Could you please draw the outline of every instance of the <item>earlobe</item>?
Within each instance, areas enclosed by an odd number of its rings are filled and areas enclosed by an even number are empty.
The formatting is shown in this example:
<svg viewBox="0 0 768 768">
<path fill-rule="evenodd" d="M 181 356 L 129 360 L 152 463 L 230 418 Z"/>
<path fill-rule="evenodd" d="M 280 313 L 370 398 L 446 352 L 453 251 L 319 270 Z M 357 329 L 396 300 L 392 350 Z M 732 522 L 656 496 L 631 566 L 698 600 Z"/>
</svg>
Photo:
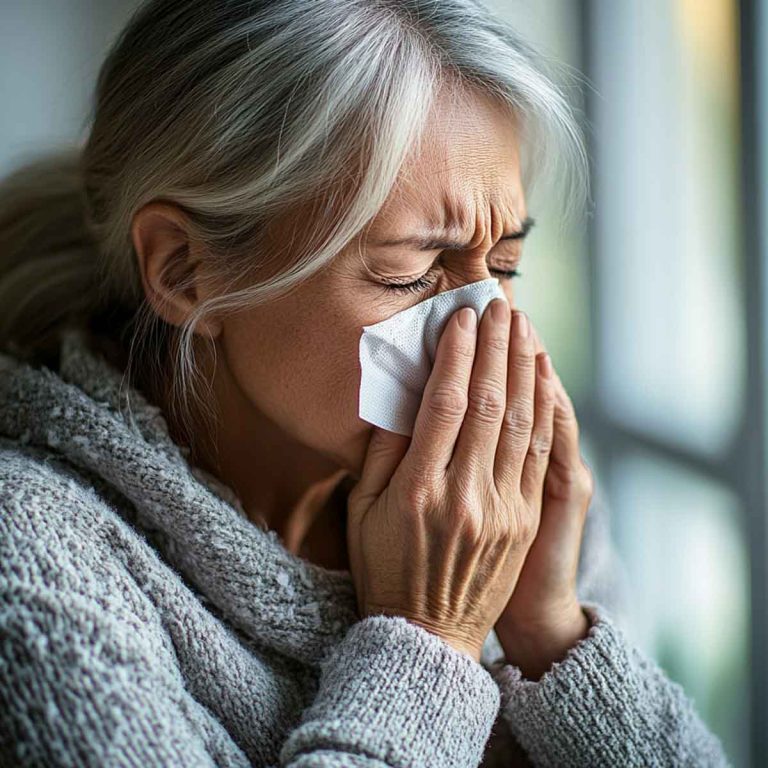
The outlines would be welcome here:
<svg viewBox="0 0 768 768">
<path fill-rule="evenodd" d="M 152 202 L 141 208 L 134 216 L 131 229 L 131 234 L 146 300 L 158 316 L 168 323 L 181 327 L 206 296 L 206 288 L 200 267 L 202 259 L 199 247 L 190 236 L 190 229 L 185 215 L 177 206 L 167 203 Z M 194 332 L 214 339 L 221 331 L 220 323 L 209 317 L 196 323 Z"/>
</svg>

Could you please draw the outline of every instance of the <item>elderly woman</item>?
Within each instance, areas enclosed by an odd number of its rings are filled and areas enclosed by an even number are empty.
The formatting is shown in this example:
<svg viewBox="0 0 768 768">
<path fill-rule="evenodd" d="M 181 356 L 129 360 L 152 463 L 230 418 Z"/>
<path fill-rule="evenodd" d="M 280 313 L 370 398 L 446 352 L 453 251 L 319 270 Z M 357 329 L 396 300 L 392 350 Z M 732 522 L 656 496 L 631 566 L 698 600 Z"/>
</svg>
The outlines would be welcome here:
<svg viewBox="0 0 768 768">
<path fill-rule="evenodd" d="M 629 643 L 620 625 L 619 577 L 589 471 L 581 458 L 574 409 L 534 328 L 514 303 L 513 280 L 532 221 L 525 204 L 530 168 L 571 171 L 570 202 L 583 193 L 584 148 L 566 102 L 518 38 L 473 0 L 254 0 L 150 0 L 135 14 L 109 54 L 99 76 L 90 135 L 81 151 L 33 163 L 5 180 L 0 209 L 0 458 L 0 757 L 13 765 L 547 766 L 727 765 L 726 758 L 681 688 Z M 360 331 L 440 294 L 497 277 L 502 292 L 482 312 L 460 307 L 444 324 L 411 436 L 373 426 L 358 415 Z"/>
</svg>

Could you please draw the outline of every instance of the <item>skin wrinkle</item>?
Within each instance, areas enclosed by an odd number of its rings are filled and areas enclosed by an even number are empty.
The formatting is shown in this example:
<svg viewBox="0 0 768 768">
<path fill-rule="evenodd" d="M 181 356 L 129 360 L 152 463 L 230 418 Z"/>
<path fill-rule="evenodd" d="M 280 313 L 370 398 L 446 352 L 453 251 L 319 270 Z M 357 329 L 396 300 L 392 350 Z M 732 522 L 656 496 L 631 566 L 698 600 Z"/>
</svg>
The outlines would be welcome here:
<svg viewBox="0 0 768 768">
<path fill-rule="evenodd" d="M 357 417 L 360 374 L 358 348 L 362 326 L 376 323 L 437 293 L 490 277 L 489 267 L 508 270 L 519 263 L 523 240 L 509 240 L 496 244 L 503 233 L 518 230 L 526 215 L 515 126 L 508 108 L 481 94 L 466 95 L 462 101 L 437 98 L 419 152 L 410 155 L 382 209 L 328 267 L 282 297 L 227 317 L 207 327 L 215 339 L 217 360 L 210 387 L 221 415 L 218 435 L 200 435 L 202 448 L 193 460 L 235 490 L 250 518 L 276 531 L 294 552 L 329 568 L 348 568 L 344 529 L 345 497 L 332 493 L 337 481 L 355 479 L 360 473 L 373 426 Z M 165 242 L 183 226 L 183 218 L 173 219 L 173 229 L 163 217 L 151 215 L 151 204 L 137 214 L 136 249 L 154 292 L 163 293 L 162 287 L 153 283 L 153 264 L 171 249 Z M 471 243 L 467 249 L 437 253 L 420 251 L 417 247 L 375 248 L 368 242 L 414 235 L 426 226 L 450 224 L 453 219 L 459 226 L 455 233 Z M 439 257 L 439 269 L 433 286 L 419 294 L 399 294 L 382 286 L 382 276 L 405 278 L 425 274 Z M 288 243 L 304 222 L 300 208 L 287 219 L 274 222 L 273 242 Z M 500 280 L 510 306 L 515 307 L 513 280 Z M 220 463 L 213 463 L 212 444 L 216 445 Z"/>
</svg>

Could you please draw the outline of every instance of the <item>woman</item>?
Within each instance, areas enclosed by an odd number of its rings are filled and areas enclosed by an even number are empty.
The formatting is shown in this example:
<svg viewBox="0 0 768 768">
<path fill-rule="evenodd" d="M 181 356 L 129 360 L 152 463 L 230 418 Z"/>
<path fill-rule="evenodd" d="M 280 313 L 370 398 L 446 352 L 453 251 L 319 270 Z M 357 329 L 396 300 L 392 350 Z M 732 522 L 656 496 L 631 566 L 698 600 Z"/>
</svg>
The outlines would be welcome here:
<svg viewBox="0 0 768 768">
<path fill-rule="evenodd" d="M 5 349 L 0 376 L 0 729 L 4 762 L 21 765 L 477 766 L 726 765 L 725 755 L 680 688 L 628 643 L 613 616 L 613 568 L 588 469 L 580 457 L 574 409 L 535 330 L 514 305 L 512 282 L 530 223 L 526 203 L 531 171 L 572 170 L 571 202 L 583 194 L 584 150 L 567 104 L 517 37 L 472 0 L 445 0 L 421 8 L 417 0 L 150 1 L 134 16 L 107 57 L 99 77 L 90 136 L 81 152 L 28 166 L 5 181 L 0 228 L 0 341 Z M 490 277 L 499 277 L 507 301 L 496 299 L 481 315 L 455 313 L 443 330 L 412 438 L 375 428 L 357 416 L 359 330 L 430 297 Z"/>
</svg>

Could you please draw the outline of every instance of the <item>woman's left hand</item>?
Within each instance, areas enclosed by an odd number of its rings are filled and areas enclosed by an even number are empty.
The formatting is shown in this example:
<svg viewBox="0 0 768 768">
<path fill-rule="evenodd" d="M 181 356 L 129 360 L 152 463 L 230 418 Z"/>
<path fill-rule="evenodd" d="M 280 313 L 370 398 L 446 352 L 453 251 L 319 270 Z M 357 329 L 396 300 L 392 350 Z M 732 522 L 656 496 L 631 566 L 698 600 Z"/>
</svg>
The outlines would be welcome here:
<svg viewBox="0 0 768 768">
<path fill-rule="evenodd" d="M 594 489 L 592 473 L 579 453 L 579 429 L 573 405 L 557 373 L 553 371 L 556 395 L 553 442 L 543 490 L 541 516 L 537 534 L 529 550 L 513 594 L 494 628 L 508 662 L 519 667 L 525 678 L 537 681 L 556 661 L 562 660 L 570 649 L 588 633 L 589 623 L 576 595 L 576 579 L 585 519 Z M 536 352 L 546 351 L 536 333 Z"/>
</svg>

